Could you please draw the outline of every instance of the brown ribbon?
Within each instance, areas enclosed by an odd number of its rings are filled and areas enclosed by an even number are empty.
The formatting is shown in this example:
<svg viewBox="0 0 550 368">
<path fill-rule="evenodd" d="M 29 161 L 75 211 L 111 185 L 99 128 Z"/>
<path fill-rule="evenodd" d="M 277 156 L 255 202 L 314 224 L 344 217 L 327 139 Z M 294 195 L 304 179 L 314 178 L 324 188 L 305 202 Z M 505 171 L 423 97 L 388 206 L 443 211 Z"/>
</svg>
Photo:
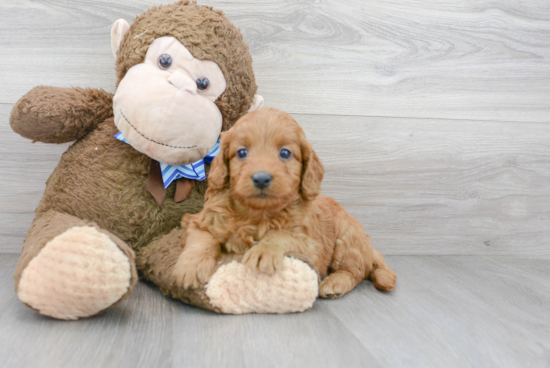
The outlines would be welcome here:
<svg viewBox="0 0 550 368">
<path fill-rule="evenodd" d="M 160 165 L 156 160 L 151 159 L 151 162 L 147 184 L 147 188 L 156 201 L 160 208 L 162 206 L 166 196 L 166 190 L 164 187 Z M 193 186 L 192 180 L 184 178 L 176 180 L 176 189 L 174 197 L 174 202 L 178 203 L 184 200 L 188 197 Z"/>
</svg>

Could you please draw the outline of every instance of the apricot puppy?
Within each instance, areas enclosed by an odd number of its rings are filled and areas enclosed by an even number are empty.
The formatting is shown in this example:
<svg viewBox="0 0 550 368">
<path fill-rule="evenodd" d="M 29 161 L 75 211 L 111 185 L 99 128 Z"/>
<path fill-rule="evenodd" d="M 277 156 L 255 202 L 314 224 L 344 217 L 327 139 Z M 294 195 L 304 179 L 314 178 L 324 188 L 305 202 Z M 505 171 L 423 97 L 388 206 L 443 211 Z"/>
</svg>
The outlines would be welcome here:
<svg viewBox="0 0 550 368">
<path fill-rule="evenodd" d="M 243 117 L 228 131 L 222 135 L 219 155 L 214 159 L 208 176 L 209 188 L 206 193 L 206 204 L 199 214 L 183 216 L 182 226 L 187 228 L 183 241 L 184 247 L 173 272 L 177 284 L 185 288 L 196 287 L 208 281 L 215 269 L 217 256 L 224 250 L 244 255 L 241 262 L 248 266 L 263 273 L 271 273 L 282 268 L 284 256 L 289 253 L 301 253 L 310 258 L 315 264 L 323 280 L 320 286 L 320 297 L 337 298 L 350 291 L 365 278 L 369 278 L 379 290 L 391 290 L 395 287 L 396 275 L 385 262 L 380 252 L 372 249 L 369 238 L 358 221 L 344 210 L 336 201 L 319 194 L 324 168 L 298 123 L 289 114 L 269 108 L 262 108 Z"/>
</svg>

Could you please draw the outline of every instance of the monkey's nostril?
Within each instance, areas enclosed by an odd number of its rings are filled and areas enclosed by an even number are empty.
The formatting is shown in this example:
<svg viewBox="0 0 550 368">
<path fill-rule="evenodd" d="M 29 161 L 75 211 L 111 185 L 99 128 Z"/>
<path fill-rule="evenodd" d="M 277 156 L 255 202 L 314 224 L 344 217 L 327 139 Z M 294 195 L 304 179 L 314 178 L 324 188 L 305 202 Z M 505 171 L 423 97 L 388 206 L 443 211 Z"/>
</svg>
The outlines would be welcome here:
<svg viewBox="0 0 550 368">
<path fill-rule="evenodd" d="M 260 171 L 261 172 L 257 172 L 252 175 L 252 180 L 254 184 L 254 186 L 260 189 L 263 189 L 269 186 L 272 180 L 272 175 L 266 172 Z"/>
<path fill-rule="evenodd" d="M 172 72 L 168 79 L 169 83 L 170 83 L 177 88 L 181 90 L 185 90 L 195 94 L 197 93 L 197 86 L 195 81 L 186 75 L 178 71 Z"/>
</svg>

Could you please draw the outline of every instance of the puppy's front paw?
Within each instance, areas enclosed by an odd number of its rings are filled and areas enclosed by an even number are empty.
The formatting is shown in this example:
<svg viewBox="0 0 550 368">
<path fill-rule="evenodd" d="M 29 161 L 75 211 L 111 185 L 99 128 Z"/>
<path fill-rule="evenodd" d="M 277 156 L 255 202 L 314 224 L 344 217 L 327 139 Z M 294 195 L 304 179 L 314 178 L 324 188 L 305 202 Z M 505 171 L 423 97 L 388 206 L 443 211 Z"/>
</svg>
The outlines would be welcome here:
<svg viewBox="0 0 550 368">
<path fill-rule="evenodd" d="M 269 274 L 282 269 L 283 267 L 284 254 L 273 247 L 263 246 L 259 244 L 253 247 L 245 253 L 241 262 L 248 267 L 254 270 Z"/>
<path fill-rule="evenodd" d="M 176 285 L 186 289 L 191 287 L 193 288 L 197 288 L 202 284 L 207 282 L 215 270 L 216 262 L 214 258 L 206 256 L 200 257 L 187 257 L 184 252 L 179 258 L 173 270 L 173 275 Z"/>
</svg>

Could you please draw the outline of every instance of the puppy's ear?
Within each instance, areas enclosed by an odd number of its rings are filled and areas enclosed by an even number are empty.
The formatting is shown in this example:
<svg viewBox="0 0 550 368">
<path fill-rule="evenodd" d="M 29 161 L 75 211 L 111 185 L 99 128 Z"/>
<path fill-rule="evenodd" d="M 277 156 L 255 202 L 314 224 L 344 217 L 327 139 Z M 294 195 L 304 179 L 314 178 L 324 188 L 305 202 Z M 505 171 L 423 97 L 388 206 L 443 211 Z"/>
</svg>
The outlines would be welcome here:
<svg viewBox="0 0 550 368">
<path fill-rule="evenodd" d="M 301 138 L 302 160 L 302 173 L 300 190 L 302 198 L 306 201 L 313 200 L 319 193 L 321 188 L 321 184 L 324 174 L 324 168 L 315 152 L 312 148 L 311 144 L 305 139 L 305 134 Z"/>
<path fill-rule="evenodd" d="M 229 174 L 229 165 L 228 154 L 230 139 L 230 131 L 222 133 L 220 145 L 220 151 L 218 155 L 214 158 L 211 164 L 210 171 L 208 175 L 208 183 L 209 189 L 216 191 L 222 190 L 225 186 L 228 180 Z"/>
</svg>

